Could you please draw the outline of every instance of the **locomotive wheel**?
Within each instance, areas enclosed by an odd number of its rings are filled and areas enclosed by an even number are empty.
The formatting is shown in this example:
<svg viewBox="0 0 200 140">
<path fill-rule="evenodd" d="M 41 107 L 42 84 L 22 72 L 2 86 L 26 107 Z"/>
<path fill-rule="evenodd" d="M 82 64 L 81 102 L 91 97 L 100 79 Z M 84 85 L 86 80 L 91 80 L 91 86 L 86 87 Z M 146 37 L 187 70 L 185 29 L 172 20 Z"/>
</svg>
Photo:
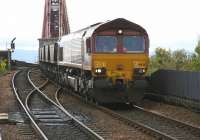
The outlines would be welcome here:
<svg viewBox="0 0 200 140">
<path fill-rule="evenodd" d="M 92 100 L 92 104 L 93 103 L 97 106 L 99 106 L 99 102 L 94 98 L 92 98 L 91 102 Z"/>
<path fill-rule="evenodd" d="M 101 104 L 96 100 L 95 101 L 95 105 L 98 106 Z"/>
<path fill-rule="evenodd" d="M 88 103 L 89 101 L 89 99 L 87 95 L 85 95 L 85 102 Z"/>
</svg>

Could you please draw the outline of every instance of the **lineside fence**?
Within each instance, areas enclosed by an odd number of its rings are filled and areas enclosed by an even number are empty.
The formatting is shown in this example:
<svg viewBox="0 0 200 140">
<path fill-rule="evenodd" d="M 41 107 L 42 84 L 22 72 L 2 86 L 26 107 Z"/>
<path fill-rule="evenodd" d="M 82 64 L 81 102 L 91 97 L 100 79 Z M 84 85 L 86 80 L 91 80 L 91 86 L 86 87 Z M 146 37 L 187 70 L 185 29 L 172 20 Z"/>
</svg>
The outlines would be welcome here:
<svg viewBox="0 0 200 140">
<path fill-rule="evenodd" d="M 174 70 L 159 70 L 154 73 L 151 76 L 149 80 L 150 85 L 153 90 L 153 93 L 148 93 L 150 94 L 154 94 L 159 98 L 161 98 L 166 101 L 174 103 L 183 105 L 187 107 L 197 108 L 200 109 L 200 72 L 179 71 Z"/>
</svg>

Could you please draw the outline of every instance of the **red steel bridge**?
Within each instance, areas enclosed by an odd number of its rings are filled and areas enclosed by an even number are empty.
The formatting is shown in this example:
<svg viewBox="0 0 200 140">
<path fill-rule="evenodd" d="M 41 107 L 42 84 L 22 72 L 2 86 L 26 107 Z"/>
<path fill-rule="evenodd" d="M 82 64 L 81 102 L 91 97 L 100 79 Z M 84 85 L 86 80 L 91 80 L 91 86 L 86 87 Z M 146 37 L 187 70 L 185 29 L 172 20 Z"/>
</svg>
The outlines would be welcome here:
<svg viewBox="0 0 200 140">
<path fill-rule="evenodd" d="M 61 36 L 65 35 L 70 33 L 69 23 L 68 18 L 67 9 L 65 0 L 45 0 L 44 15 L 43 23 L 42 36 L 40 40 L 39 38 L 40 45 L 51 44 L 58 40 Z"/>
</svg>

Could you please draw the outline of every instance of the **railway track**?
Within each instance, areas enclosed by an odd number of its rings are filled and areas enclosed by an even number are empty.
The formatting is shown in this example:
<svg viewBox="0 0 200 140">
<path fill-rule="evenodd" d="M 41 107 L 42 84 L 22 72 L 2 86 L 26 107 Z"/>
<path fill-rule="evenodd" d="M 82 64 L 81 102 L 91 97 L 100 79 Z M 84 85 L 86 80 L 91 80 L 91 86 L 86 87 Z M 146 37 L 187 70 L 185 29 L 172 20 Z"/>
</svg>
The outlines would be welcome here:
<svg viewBox="0 0 200 140">
<path fill-rule="evenodd" d="M 182 140 L 186 140 L 190 139 L 192 140 L 196 140 L 200 139 L 200 130 L 194 126 L 175 120 L 171 118 L 168 118 L 160 114 L 155 113 L 137 106 L 133 106 L 135 107 L 128 110 L 113 110 L 100 106 L 96 106 L 96 104 L 94 103 L 89 102 L 93 109 L 93 112 L 95 112 L 95 109 L 101 110 L 101 111 L 106 113 L 113 117 L 113 120 L 118 120 L 119 122 L 123 122 L 129 126 L 130 126 L 139 130 L 151 136 L 155 139 L 162 139 L 177 140 L 181 139 Z M 78 106 L 85 106 L 83 105 L 71 104 L 71 102 L 78 102 L 73 99 L 68 100 L 67 98 L 61 99 L 64 97 L 58 97 L 62 95 L 62 89 L 58 89 L 55 95 L 55 99 L 60 106 L 64 109 L 64 108 L 68 111 L 74 116 L 85 124 L 94 131 L 100 135 L 105 139 L 113 139 L 110 136 L 114 134 L 113 132 L 105 129 L 105 125 L 103 129 L 99 130 L 97 122 L 88 123 L 87 121 L 84 121 L 84 117 L 86 118 L 91 115 L 82 110 L 86 110 L 83 108 L 79 109 L 75 108 Z M 79 100 L 83 103 L 83 98 L 76 94 L 69 94 L 71 95 L 66 94 L 64 95 L 68 98 L 75 98 Z M 64 103 L 62 100 L 67 100 L 68 103 Z M 53 99 L 53 95 L 51 92 L 51 95 L 47 95 L 52 97 Z M 134 135 L 135 135 L 133 131 L 129 131 Z M 108 120 L 108 124 L 109 123 L 109 119 L 105 118 L 103 118 Z M 115 125 L 114 125 L 110 127 L 115 127 Z M 141 139 L 143 138 L 139 138 L 137 139 Z M 74 108 L 75 105 L 76 107 Z"/>
<path fill-rule="evenodd" d="M 150 140 L 153 139 L 157 139 L 153 136 L 146 133 L 142 132 L 134 126 L 130 124 L 126 123 L 125 123 L 118 118 L 112 116 L 106 112 L 101 110 L 98 106 L 85 104 L 79 97 L 75 98 L 73 96 L 65 94 L 63 97 L 63 93 L 62 89 L 60 89 L 55 96 L 56 99 L 58 104 L 67 110 L 71 112 L 78 118 L 82 119 L 85 125 L 86 125 L 100 135 L 105 139 L 110 139 L 108 140 L 115 139 L 119 139 L 117 140 L 126 139 L 139 139 L 137 140 L 146 139 Z"/>
<path fill-rule="evenodd" d="M 108 109 L 100 106 L 96 106 L 96 104 L 92 103 L 86 104 L 83 102 L 83 98 L 82 98 L 76 94 L 73 94 L 73 92 L 66 94 L 62 94 L 62 89 L 59 89 L 54 96 L 55 99 L 60 106 L 68 111 L 90 128 L 94 131 L 100 135 L 105 139 L 149 139 L 172 139 L 172 138 L 168 136 L 158 132 L 157 131 L 150 128 L 144 126 L 136 122 L 130 121 L 132 120 L 124 119 L 123 117 Z M 54 93 L 50 92 L 51 93 L 46 93 L 46 95 L 51 97 L 52 99 Z M 125 125 L 129 128 L 127 129 L 123 129 L 125 128 L 120 127 L 121 125 Z M 123 136 L 123 132 L 124 130 L 130 134 L 124 133 L 126 136 Z M 59 97 L 63 95 L 67 96 L 67 98 Z M 92 118 L 93 116 L 94 120 L 92 119 L 88 121 L 87 118 Z M 93 111 L 97 115 L 91 115 Z M 126 135 L 132 135 L 129 137 Z M 101 124 L 103 121 L 104 125 Z M 115 130 L 118 129 L 118 131 Z M 118 124 L 120 125 L 115 125 Z"/>
<path fill-rule="evenodd" d="M 185 123 L 178 120 L 172 119 L 174 118 L 167 117 L 159 113 L 151 111 L 135 105 L 134 107 L 133 105 L 133 109 L 128 110 L 124 111 L 115 111 L 118 113 L 130 119 L 140 123 L 151 128 L 163 133 L 164 134 L 169 136 L 175 140 L 188 140 L 188 139 L 192 140 L 196 140 L 200 139 L 200 128 L 192 125 L 190 124 Z"/>
<path fill-rule="evenodd" d="M 100 111 L 95 107 L 90 108 L 92 107 L 91 106 L 79 100 L 67 99 L 63 99 L 68 107 L 67 110 L 66 107 L 67 106 L 63 106 L 61 104 L 58 97 L 59 97 L 61 90 L 62 89 L 57 89 L 56 95 L 55 93 L 57 86 L 54 82 L 51 81 L 51 84 L 46 84 L 48 85 L 40 90 L 47 96 L 53 100 L 57 101 L 58 105 L 60 105 L 64 110 L 64 108 L 69 112 L 76 118 L 102 137 L 104 138 L 102 139 L 110 139 L 108 140 L 115 139 L 119 139 L 117 140 L 124 139 L 131 139 L 129 140 L 136 139 L 140 140 L 142 139 L 146 139 L 150 140 L 155 138 L 149 135 L 143 133 L 134 128 L 122 123 L 117 119 L 116 119 L 105 113 Z M 33 78 L 35 83 L 37 84 L 37 79 Z M 44 78 L 39 77 L 38 78 L 42 80 Z"/>
<path fill-rule="evenodd" d="M 166 117 L 160 114 L 155 113 L 141 108 L 137 106 L 134 106 L 134 109 L 122 111 L 118 111 L 109 109 L 101 106 L 96 106 L 96 107 L 104 112 L 105 112 L 118 119 L 122 121 L 131 126 L 135 127 L 144 132 L 153 136 L 157 139 L 180 140 L 178 139 L 185 140 L 189 140 L 187 139 L 194 140 L 199 140 L 200 138 L 200 128 L 198 128 L 189 124 L 184 123 L 174 119 Z M 73 96 L 81 100 L 83 100 L 78 96 L 73 94 L 72 96 Z M 89 103 L 94 106 L 96 105 L 93 103 Z M 60 105 L 62 106 L 61 102 Z"/>
<path fill-rule="evenodd" d="M 27 68 L 25 70 L 18 72 L 13 76 L 12 83 L 13 89 L 18 100 L 20 104 L 25 111 L 36 133 L 39 137 L 41 139 L 49 140 L 64 139 L 76 140 L 80 139 L 82 140 L 87 139 L 101 140 L 104 139 L 91 130 L 86 126 L 75 118 L 68 112 L 64 110 L 54 102 L 50 99 L 42 92 L 41 93 L 40 88 L 44 87 L 48 82 L 46 82 L 39 87 L 36 87 L 31 80 L 29 76 L 30 72 L 29 73 Z"/>
</svg>

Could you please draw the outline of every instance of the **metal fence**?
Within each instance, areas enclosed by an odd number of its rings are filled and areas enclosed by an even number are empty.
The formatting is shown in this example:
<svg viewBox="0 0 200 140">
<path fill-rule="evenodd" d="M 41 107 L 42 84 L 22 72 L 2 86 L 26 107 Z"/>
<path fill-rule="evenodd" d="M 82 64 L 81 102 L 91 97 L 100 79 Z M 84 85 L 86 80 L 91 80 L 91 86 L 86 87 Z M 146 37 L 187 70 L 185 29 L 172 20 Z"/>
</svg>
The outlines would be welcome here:
<svg viewBox="0 0 200 140">
<path fill-rule="evenodd" d="M 167 95 L 179 97 L 196 101 L 200 101 L 200 72 L 191 72 L 185 71 L 167 70 L 160 70 L 154 73 L 153 73 L 150 79 L 150 83 L 154 90 L 159 94 L 163 95 Z"/>
</svg>

